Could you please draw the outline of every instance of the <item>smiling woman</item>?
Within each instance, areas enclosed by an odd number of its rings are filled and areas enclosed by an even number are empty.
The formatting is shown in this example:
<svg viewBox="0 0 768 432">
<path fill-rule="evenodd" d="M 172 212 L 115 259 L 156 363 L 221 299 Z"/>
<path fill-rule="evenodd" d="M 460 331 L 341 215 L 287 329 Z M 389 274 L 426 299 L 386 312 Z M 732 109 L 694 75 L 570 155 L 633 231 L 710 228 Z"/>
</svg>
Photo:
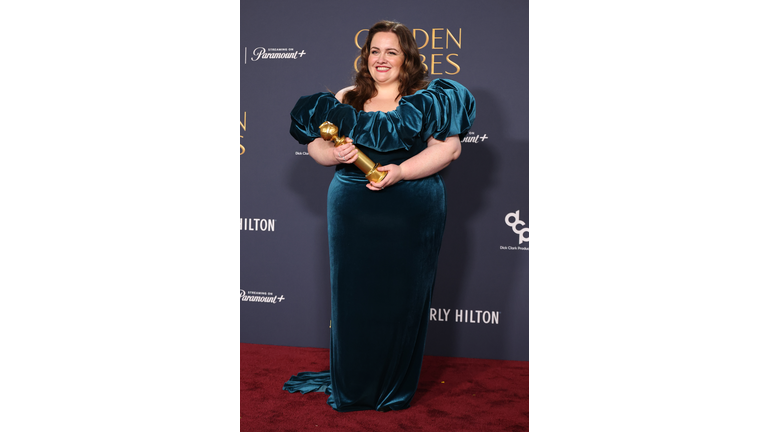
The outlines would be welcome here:
<svg viewBox="0 0 768 432">
<path fill-rule="evenodd" d="M 427 87 L 427 73 L 423 67 L 416 43 L 410 30 L 404 24 L 388 21 L 381 21 L 370 29 L 365 43 L 361 49 L 360 66 L 354 85 L 343 90 L 336 95 L 341 100 L 359 110 L 372 111 L 390 111 L 370 108 L 365 103 L 376 105 L 380 103 L 394 109 L 400 97 L 412 94 Z"/>
<path fill-rule="evenodd" d="M 438 172 L 460 156 L 462 139 L 475 120 L 475 100 L 466 88 L 451 80 L 436 80 L 428 82 L 411 32 L 401 23 L 382 21 L 372 27 L 361 53 L 361 64 L 354 85 L 335 94 L 323 93 L 302 97 L 291 112 L 291 135 L 303 144 L 308 144 L 309 155 L 321 165 L 337 167 L 328 191 L 327 213 L 331 268 L 331 344 L 330 372 L 304 372 L 292 377 L 283 388 L 291 392 L 324 392 L 329 394 L 328 404 L 338 411 L 376 410 L 385 411 L 408 408 L 417 387 L 426 340 L 432 296 L 447 210 L 444 184 Z M 369 181 L 353 164 L 359 157 L 358 144 L 372 160 L 383 164 L 377 169 L 388 174 L 379 181 Z M 320 125 L 327 121 L 338 125 L 339 135 L 349 136 L 337 146 L 320 137 Z"/>
</svg>

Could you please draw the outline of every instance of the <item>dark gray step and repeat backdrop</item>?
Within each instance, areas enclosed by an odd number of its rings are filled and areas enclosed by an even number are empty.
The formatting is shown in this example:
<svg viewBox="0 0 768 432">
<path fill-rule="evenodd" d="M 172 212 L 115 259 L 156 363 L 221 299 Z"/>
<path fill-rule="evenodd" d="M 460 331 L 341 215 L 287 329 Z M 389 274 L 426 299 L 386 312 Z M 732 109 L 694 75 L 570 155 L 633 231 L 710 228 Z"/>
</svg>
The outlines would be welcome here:
<svg viewBox="0 0 768 432">
<path fill-rule="evenodd" d="M 390 1 L 386 2 L 286 0 L 276 2 L 241 1 L 241 116 L 240 120 L 241 342 L 250 343 L 325 348 L 329 347 L 330 293 L 325 193 L 335 170 L 317 165 L 289 134 L 290 112 L 299 96 L 325 91 L 337 91 L 352 84 L 355 64 L 369 27 L 381 19 L 400 21 L 412 30 L 431 78 L 456 79 L 476 96 L 477 120 L 463 142 L 461 157 L 441 173 L 447 188 L 448 216 L 435 287 L 426 355 L 519 360 L 528 361 L 529 210 L 528 201 L 528 1 Z"/>
</svg>

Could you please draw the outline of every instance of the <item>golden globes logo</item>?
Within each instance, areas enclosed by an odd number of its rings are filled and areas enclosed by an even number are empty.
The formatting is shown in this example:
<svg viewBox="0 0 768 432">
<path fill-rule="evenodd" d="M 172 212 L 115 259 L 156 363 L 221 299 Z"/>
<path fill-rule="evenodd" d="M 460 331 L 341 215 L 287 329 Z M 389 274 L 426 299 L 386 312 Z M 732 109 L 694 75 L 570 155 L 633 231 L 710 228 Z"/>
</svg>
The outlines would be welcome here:
<svg viewBox="0 0 768 432">
<path fill-rule="evenodd" d="M 425 70 L 432 75 L 457 75 L 460 71 L 460 67 L 457 62 L 458 54 L 450 51 L 462 48 L 462 30 L 460 27 L 457 31 L 446 28 L 433 28 L 429 30 L 415 28 L 412 29 L 413 35 L 421 54 L 420 55 Z M 357 32 L 355 36 L 355 44 L 360 50 L 367 37 L 368 29 L 364 29 Z M 356 71 L 359 71 L 358 66 L 360 59 L 360 55 L 355 59 L 354 66 Z"/>
<path fill-rule="evenodd" d="M 244 112 L 242 121 L 240 121 L 240 126 L 243 133 L 246 129 L 246 112 Z M 241 154 L 242 156 L 245 151 L 245 147 L 241 144 L 240 145 L 240 156 Z M 242 140 L 243 136 L 241 133 L 240 137 Z"/>
</svg>

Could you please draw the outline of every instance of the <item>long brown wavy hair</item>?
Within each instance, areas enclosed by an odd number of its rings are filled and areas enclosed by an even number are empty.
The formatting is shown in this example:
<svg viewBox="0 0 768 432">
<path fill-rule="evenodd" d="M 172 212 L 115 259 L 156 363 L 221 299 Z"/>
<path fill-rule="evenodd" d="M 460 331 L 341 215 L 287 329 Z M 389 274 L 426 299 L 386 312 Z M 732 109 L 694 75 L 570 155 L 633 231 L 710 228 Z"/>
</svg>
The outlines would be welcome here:
<svg viewBox="0 0 768 432">
<path fill-rule="evenodd" d="M 404 56 L 404 61 L 399 73 L 399 97 L 407 96 L 427 87 L 428 83 L 426 79 L 428 74 L 422 64 L 416 42 L 410 30 L 403 24 L 391 21 L 380 21 L 370 28 L 366 41 L 361 50 L 360 64 L 357 75 L 355 77 L 354 89 L 347 92 L 343 98 L 343 102 L 350 105 L 359 111 L 363 110 L 365 102 L 377 95 L 377 88 L 368 68 L 368 61 L 372 39 L 377 32 L 390 32 L 396 35 Z"/>
</svg>

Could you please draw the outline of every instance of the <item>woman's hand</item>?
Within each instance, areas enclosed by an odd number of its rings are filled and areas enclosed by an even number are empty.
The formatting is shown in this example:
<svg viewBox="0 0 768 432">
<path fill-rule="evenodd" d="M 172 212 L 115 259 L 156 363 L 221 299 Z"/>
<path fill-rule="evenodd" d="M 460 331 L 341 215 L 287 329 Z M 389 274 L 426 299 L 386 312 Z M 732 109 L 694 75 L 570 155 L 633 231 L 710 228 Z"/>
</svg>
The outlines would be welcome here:
<svg viewBox="0 0 768 432">
<path fill-rule="evenodd" d="M 358 151 L 353 144 L 352 139 L 347 137 L 346 139 L 346 143 L 332 149 L 334 150 L 333 154 L 338 164 L 339 163 L 350 164 L 355 162 L 358 157 Z"/>
<path fill-rule="evenodd" d="M 384 189 L 385 187 L 390 186 L 395 184 L 403 179 L 403 174 L 402 170 L 400 166 L 395 164 L 389 164 L 391 165 L 381 166 L 376 169 L 381 172 L 387 172 L 387 174 L 381 182 L 369 182 L 366 187 L 374 191 L 379 191 Z"/>
<path fill-rule="evenodd" d="M 319 164 L 325 166 L 334 166 L 343 163 L 353 163 L 358 159 L 357 151 L 350 138 L 346 138 L 346 143 L 338 147 L 334 147 L 333 141 L 327 141 L 321 138 L 318 138 L 308 144 L 308 151 L 311 157 Z"/>
</svg>

